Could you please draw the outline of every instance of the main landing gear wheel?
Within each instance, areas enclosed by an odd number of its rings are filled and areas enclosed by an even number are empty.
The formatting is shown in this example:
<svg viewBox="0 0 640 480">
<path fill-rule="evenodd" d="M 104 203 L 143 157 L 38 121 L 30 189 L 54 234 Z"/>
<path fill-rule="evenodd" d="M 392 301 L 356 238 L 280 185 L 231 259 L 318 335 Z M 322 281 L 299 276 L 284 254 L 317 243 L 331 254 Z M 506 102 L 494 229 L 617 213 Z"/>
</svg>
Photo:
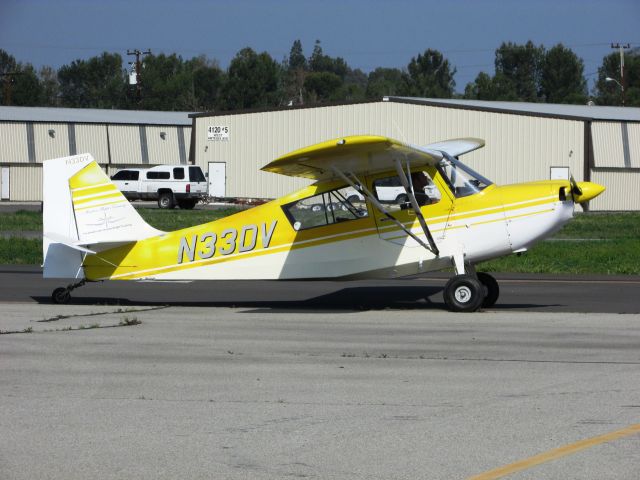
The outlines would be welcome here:
<svg viewBox="0 0 640 480">
<path fill-rule="evenodd" d="M 70 300 L 71 296 L 68 288 L 60 287 L 55 289 L 52 293 L 51 298 L 54 304 L 68 304 Z"/>
<path fill-rule="evenodd" d="M 496 302 L 499 296 L 500 291 L 498 283 L 494 277 L 487 273 L 483 272 L 478 272 L 477 275 L 478 279 L 486 289 L 486 294 L 484 299 L 482 303 L 482 307 L 485 308 L 492 307 Z"/>
<path fill-rule="evenodd" d="M 485 288 L 481 282 L 473 276 L 464 274 L 465 275 L 457 275 L 450 279 L 445 286 L 444 291 L 444 301 L 450 311 L 457 312 L 473 312 L 480 308 L 485 297 Z"/>
</svg>

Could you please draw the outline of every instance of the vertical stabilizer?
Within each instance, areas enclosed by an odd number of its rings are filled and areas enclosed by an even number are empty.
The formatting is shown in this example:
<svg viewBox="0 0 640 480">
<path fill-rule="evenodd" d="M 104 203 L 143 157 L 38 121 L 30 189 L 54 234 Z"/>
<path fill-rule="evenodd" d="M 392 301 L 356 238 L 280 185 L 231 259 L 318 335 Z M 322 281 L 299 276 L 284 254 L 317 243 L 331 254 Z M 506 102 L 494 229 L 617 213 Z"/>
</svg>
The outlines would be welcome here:
<svg viewBox="0 0 640 480">
<path fill-rule="evenodd" d="M 84 256 L 119 244 L 133 242 L 163 233 L 146 223 L 102 170 L 90 154 L 85 154 L 45 161 L 43 167 L 43 276 L 53 278 L 84 278 L 82 266 Z"/>
</svg>

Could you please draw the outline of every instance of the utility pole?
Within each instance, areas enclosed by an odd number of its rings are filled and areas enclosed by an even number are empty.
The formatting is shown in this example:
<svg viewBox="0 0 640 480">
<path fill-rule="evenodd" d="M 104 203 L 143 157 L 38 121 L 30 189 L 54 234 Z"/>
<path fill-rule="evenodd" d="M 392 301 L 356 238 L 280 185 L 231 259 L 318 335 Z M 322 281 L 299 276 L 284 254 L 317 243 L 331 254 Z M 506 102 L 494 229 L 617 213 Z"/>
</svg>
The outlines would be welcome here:
<svg viewBox="0 0 640 480">
<path fill-rule="evenodd" d="M 616 43 L 612 43 L 611 46 L 612 49 L 618 49 L 620 57 L 620 79 L 622 102 L 622 106 L 624 107 L 626 103 L 626 94 L 625 90 L 626 90 L 624 71 L 624 49 L 630 49 L 630 43 L 624 44 Z"/>
<path fill-rule="evenodd" d="M 130 84 L 136 84 L 136 95 L 138 103 L 141 103 L 142 97 L 142 63 L 140 59 L 141 55 L 147 55 L 151 54 L 151 50 L 147 48 L 147 51 L 142 52 L 137 49 L 133 50 L 127 50 L 127 55 L 135 56 L 135 62 L 129 62 L 130 65 L 134 65 L 135 71 L 135 81 L 130 75 Z"/>
<path fill-rule="evenodd" d="M 17 76 L 22 74 L 22 72 L 15 71 L 13 72 L 0 73 L 0 77 L 3 81 L 3 102 L 5 106 L 11 106 L 11 100 L 12 86 L 15 82 L 15 79 Z"/>
</svg>

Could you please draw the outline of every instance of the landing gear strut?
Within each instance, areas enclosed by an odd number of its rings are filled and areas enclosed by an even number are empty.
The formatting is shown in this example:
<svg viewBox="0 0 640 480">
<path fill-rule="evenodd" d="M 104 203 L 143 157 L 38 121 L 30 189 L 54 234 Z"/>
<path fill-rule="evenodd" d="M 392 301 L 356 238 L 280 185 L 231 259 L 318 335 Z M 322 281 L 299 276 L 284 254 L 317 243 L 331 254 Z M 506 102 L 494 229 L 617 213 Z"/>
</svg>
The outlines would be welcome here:
<svg viewBox="0 0 640 480">
<path fill-rule="evenodd" d="M 71 296 L 70 292 L 75 289 L 80 287 L 86 284 L 86 279 L 81 280 L 81 281 L 74 284 L 71 284 L 66 287 L 59 287 L 53 290 L 51 297 L 53 303 L 58 304 L 66 304 L 70 302 Z"/>
</svg>

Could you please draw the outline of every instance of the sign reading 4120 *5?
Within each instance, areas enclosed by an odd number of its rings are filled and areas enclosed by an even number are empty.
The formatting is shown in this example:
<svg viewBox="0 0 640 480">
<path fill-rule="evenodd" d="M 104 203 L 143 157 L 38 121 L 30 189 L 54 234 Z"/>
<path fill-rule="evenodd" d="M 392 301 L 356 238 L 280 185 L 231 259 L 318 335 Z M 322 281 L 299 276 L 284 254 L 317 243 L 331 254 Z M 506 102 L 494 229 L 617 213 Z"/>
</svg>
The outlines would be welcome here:
<svg viewBox="0 0 640 480">
<path fill-rule="evenodd" d="M 207 139 L 211 141 L 229 141 L 229 126 L 208 126 L 207 135 Z"/>
</svg>

